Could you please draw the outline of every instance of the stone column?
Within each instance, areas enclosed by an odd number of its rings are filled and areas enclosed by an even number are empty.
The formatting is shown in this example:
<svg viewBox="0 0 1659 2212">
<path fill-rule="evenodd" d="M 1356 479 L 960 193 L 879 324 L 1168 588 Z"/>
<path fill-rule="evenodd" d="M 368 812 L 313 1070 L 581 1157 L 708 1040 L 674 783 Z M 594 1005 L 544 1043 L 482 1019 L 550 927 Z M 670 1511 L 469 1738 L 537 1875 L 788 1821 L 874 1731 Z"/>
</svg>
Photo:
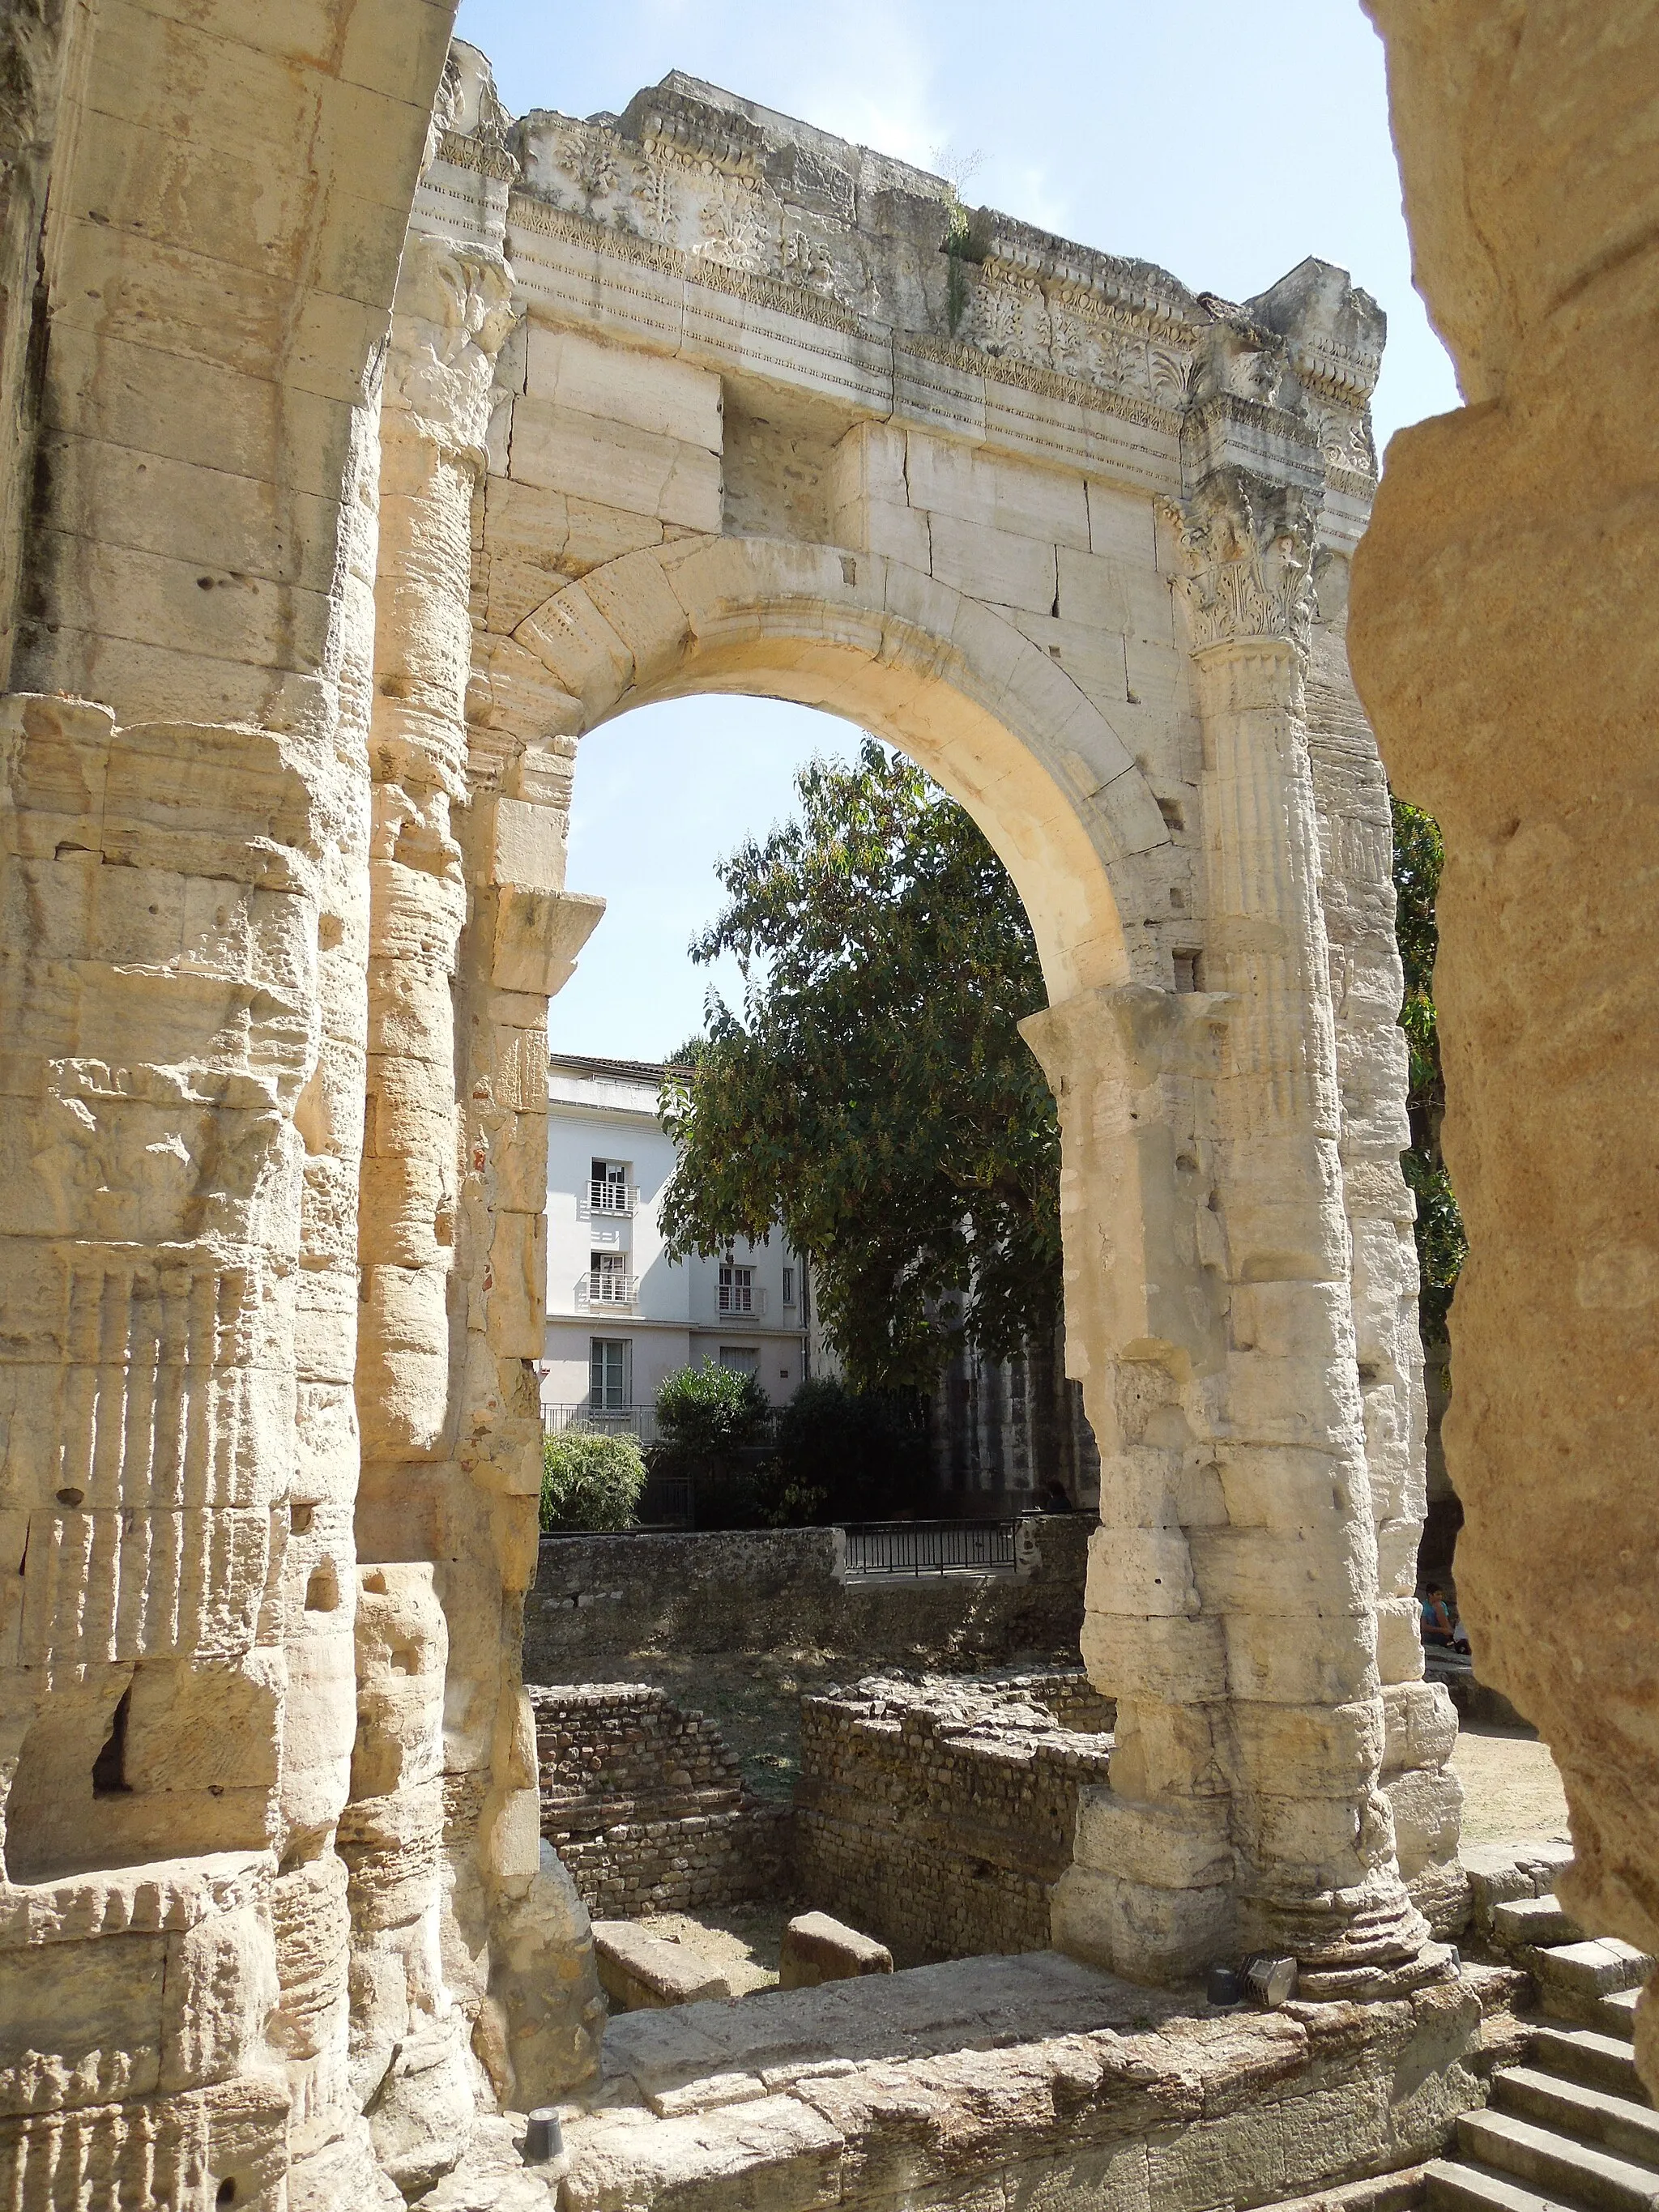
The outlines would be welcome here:
<svg viewBox="0 0 1659 2212">
<path fill-rule="evenodd" d="M 381 425 L 380 567 L 377 585 L 371 775 L 368 1054 L 358 1252 L 362 1289 L 356 1387 L 363 1448 L 356 1522 L 368 1613 L 373 1582 L 439 1555 L 441 1467 L 453 1456 L 454 1399 L 449 1287 L 455 1232 L 459 1143 L 453 987 L 466 893 L 451 814 L 465 800 L 464 702 L 471 644 L 467 608 L 472 493 L 481 469 L 495 353 L 514 322 L 508 270 L 491 248 L 411 234 L 399 277 Z M 352 2029 L 362 2091 L 410 2111 L 399 2139 L 418 2129 L 421 2106 L 467 2109 L 469 2022 L 443 1984 L 435 1944 L 386 1948 L 379 1933 L 386 1918 L 419 1927 L 439 1912 L 442 1744 L 421 1792 L 398 1795 L 391 1830 L 377 1801 L 355 1812 L 351 1893 L 354 1939 Z M 386 2069 L 417 2026 L 425 2079 Z M 369 1763 L 360 1726 L 356 1766 Z M 360 1665 L 360 1698 L 372 1695 Z"/>
<path fill-rule="evenodd" d="M 1348 560 L 1328 552 L 1316 563 L 1316 617 L 1310 629 L 1305 690 L 1310 757 L 1322 846 L 1322 897 L 1329 954 L 1341 1127 L 1340 1151 L 1352 1259 L 1351 1287 L 1365 1449 L 1378 1554 L 1377 1662 L 1386 1717 L 1382 1784 L 1394 1814 L 1397 1856 L 1410 1893 L 1437 1935 L 1456 1932 L 1467 1912 L 1468 1882 L 1458 1860 L 1462 1786 L 1447 1762 L 1456 1741 L 1457 1718 L 1444 1686 L 1425 1682 L 1415 1591 L 1418 1556 L 1426 1506 L 1425 1459 L 1426 1408 L 1412 1201 L 1399 1158 L 1407 1143 L 1406 1042 L 1398 1021 L 1404 979 L 1395 928 L 1392 817 L 1385 776 L 1348 671 L 1346 641 Z"/>
<path fill-rule="evenodd" d="M 364 1281 L 357 1394 L 364 1435 L 358 1547 L 366 1562 L 431 1561 L 446 1620 L 446 1717 L 441 1791 L 421 1797 L 420 1820 L 442 1818 L 441 1991 L 397 1989 L 383 1957 L 358 1977 L 353 2030 L 364 2053 L 387 2046 L 400 2007 L 422 2014 L 432 2066 L 444 2024 L 474 2049 L 499 2095 L 532 2104 L 577 2080 L 591 2065 L 599 2007 L 585 1917 L 561 1869 L 541 1869 L 533 1737 L 520 1680 L 520 1601 L 534 1570 L 541 1462 L 539 1405 L 532 1362 L 543 1352 L 547 997 L 565 978 L 598 907 L 562 896 L 568 757 L 498 732 L 471 759 L 465 709 L 472 647 L 471 602 L 473 504 L 483 473 L 495 357 L 514 322 L 510 273 L 496 249 L 411 231 L 398 287 L 382 432 L 381 534 L 373 726 L 368 1097 L 359 1244 Z M 384 1854 L 362 1862 L 359 1884 L 406 1879 Z M 399 2074 L 395 2089 L 414 2128 L 422 2081 Z M 435 1897 L 438 1835 L 422 1835 Z"/>
<path fill-rule="evenodd" d="M 1116 1370 L 1085 1384 L 1103 1454 L 1102 1528 L 1091 1554 L 1085 1651 L 1094 1680 L 1121 1700 L 1112 1786 L 1079 1815 L 1078 1863 L 1063 1887 L 1058 1939 L 1144 1978 L 1178 1974 L 1258 1948 L 1295 1954 L 1310 1993 L 1348 1993 L 1417 1954 L 1427 1931 L 1401 1883 L 1389 1805 L 1379 1785 L 1385 1725 L 1376 1664 L 1376 1549 L 1355 1344 L 1329 970 L 1303 693 L 1312 519 L 1301 495 L 1225 468 L 1211 473 L 1176 521 L 1204 750 L 1205 838 L 1209 874 L 1202 992 L 1110 994 L 1097 1011 L 1057 1009 L 1028 1030 L 1061 1092 L 1069 1337 L 1114 1348 Z"/>
</svg>

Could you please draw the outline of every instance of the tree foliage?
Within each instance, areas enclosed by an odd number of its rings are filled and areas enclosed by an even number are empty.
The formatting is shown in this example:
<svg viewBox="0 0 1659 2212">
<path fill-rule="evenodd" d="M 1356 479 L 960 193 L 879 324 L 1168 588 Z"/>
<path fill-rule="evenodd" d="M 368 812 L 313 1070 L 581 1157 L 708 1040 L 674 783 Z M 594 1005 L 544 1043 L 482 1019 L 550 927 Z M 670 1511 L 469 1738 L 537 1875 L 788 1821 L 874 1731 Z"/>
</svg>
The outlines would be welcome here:
<svg viewBox="0 0 1659 2212">
<path fill-rule="evenodd" d="M 1443 1340 L 1453 1291 L 1467 1252 L 1467 1238 L 1439 1145 L 1445 1096 L 1431 977 L 1438 944 L 1435 913 L 1444 852 L 1438 826 L 1428 814 L 1395 797 L 1392 801 L 1394 824 L 1394 871 L 1397 897 L 1396 932 L 1405 971 L 1405 993 L 1401 1018 L 1408 1052 L 1408 1109 L 1412 1142 L 1401 1162 L 1417 1204 L 1416 1237 L 1421 1279 L 1419 1310 L 1425 1343 Z"/>
<path fill-rule="evenodd" d="M 549 1533 L 587 1532 L 617 1533 L 629 1528 L 647 1473 L 638 1443 L 631 1437 L 573 1430 L 544 1439 L 540 1510 L 541 1528 Z"/>
<path fill-rule="evenodd" d="M 679 1155 L 661 1213 L 672 1253 L 714 1255 L 739 1236 L 761 1241 L 780 1223 L 794 1250 L 811 1255 L 819 1319 L 855 1388 L 927 1387 L 961 1336 L 993 1358 L 1014 1355 L 1026 1334 L 1054 1327 L 1060 1290 L 1057 1121 L 1051 1094 L 1016 1024 L 1046 1001 L 1033 936 L 1012 884 L 975 823 L 918 769 L 867 738 L 854 765 L 815 760 L 797 777 L 798 816 L 721 865 L 726 907 L 691 950 L 701 963 L 734 952 L 745 981 L 739 1010 L 710 993 L 704 1036 L 686 1052 L 691 1072 L 667 1079 L 662 1111 Z"/>
</svg>

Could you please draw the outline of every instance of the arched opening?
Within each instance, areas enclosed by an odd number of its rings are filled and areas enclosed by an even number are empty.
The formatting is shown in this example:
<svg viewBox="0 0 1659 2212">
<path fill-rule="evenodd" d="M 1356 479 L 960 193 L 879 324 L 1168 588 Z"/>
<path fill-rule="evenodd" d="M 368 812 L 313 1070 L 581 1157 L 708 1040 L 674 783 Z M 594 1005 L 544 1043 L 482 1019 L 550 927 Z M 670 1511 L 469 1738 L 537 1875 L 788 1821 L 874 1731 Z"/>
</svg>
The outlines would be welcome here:
<svg viewBox="0 0 1659 2212">
<path fill-rule="evenodd" d="M 1127 981 L 1130 962 L 1098 817 L 1091 824 L 1080 755 L 1068 786 L 978 693 L 994 688 L 951 638 L 853 600 L 860 562 L 835 561 L 830 580 L 844 595 L 838 610 L 806 593 L 774 603 L 766 562 L 779 549 L 742 547 L 756 574 L 750 605 L 726 605 L 703 636 L 659 655 L 635 643 L 635 668 L 656 672 L 622 691 L 587 726 L 575 765 L 571 815 L 580 824 L 584 812 L 583 775 L 592 749 L 623 744 L 678 702 L 763 699 L 805 708 L 792 748 L 799 760 L 816 749 L 838 750 L 866 729 L 925 769 L 972 817 L 1004 864 L 1034 927 L 1049 996 L 1065 999 Z M 667 1326 L 650 1308 L 648 1275 L 636 1280 L 633 1261 L 640 1243 L 639 1218 L 600 1225 L 591 1199 L 585 1224 L 572 1185 L 614 1164 L 616 1185 L 649 1205 L 660 1176 L 641 1169 L 639 1146 L 621 1129 L 605 1139 L 618 1158 L 599 1162 L 593 1121 L 578 1120 L 574 1103 L 569 1145 L 561 1136 L 561 1000 L 553 1000 L 550 1029 L 555 1076 L 550 1152 L 549 1364 L 567 1335 L 574 1347 L 567 1362 L 574 1377 L 589 1356 L 614 1351 L 618 1362 L 617 1398 L 647 1399 L 639 1334 Z M 896 1940 L 900 1964 L 959 1951 L 1042 1947 L 1049 1941 L 1046 1902 L 1028 1927 L 1012 1909 L 1008 1891 L 1020 1881 L 1044 1893 L 1069 1863 L 1071 1814 L 1033 1806 L 1025 1844 L 1043 1863 L 940 1852 L 933 1921 L 943 1923 L 947 1887 L 951 1909 L 967 1915 L 957 1939 L 941 1938 L 921 1913 L 884 1923 L 875 1887 L 891 1883 L 851 1869 L 848 1883 L 810 1899 Z M 1042 739 L 1062 720 L 1060 708 L 1092 712 L 1079 695 L 1056 702 L 1051 666 L 1012 629 L 1000 645 L 1001 695 Z M 777 1762 L 786 1784 L 799 1771 L 799 1688 L 819 1686 L 822 1671 L 791 1676 L 789 1689 L 750 1701 L 749 1747 Z M 617 1245 L 622 1292 L 600 1321 L 559 1312 L 566 1276 L 577 1277 L 603 1233 Z M 836 1656 L 842 1677 L 893 1664 L 905 1601 L 902 1583 L 890 1577 L 880 1587 L 893 1597 L 892 1620 Z M 695 1703 L 714 1695 L 724 1673 L 766 1665 L 745 1647 L 769 1629 L 755 1619 L 732 1622 L 733 1651 L 721 1656 L 699 1645 Z M 615 773 L 607 778 L 626 817 L 608 824 L 611 836 L 629 835 L 639 816 L 665 802 L 645 776 L 635 776 L 623 792 Z M 743 1298 L 780 1300 L 781 1282 L 766 1282 L 757 1254 L 734 1255 Z M 1073 1729 L 1096 1734 L 1110 1717 L 1097 1698 L 1089 1705 L 1080 1672 L 1069 1711 Z M 722 843 L 728 849 L 750 832 L 764 836 L 771 817 L 737 803 Z M 1006 1569 L 1010 1589 L 1044 1550 L 1042 1530 L 1033 1528 L 1024 1556 L 996 1561 L 989 1574 Z M 706 1339 L 710 1355 L 725 1364 L 750 1348 L 736 1340 L 753 1334 L 732 1322 L 720 1337 Z M 580 834 L 571 852 L 567 881 L 581 894 L 609 889 L 585 871 Z M 1023 1648 L 1012 1627 L 1006 1646 L 984 1633 L 980 1672 Z M 590 1835 L 571 1845 L 572 1861 L 586 1876 L 599 1844 Z M 1054 1572 L 1061 1534 L 1055 1526 L 1036 1573 Z M 797 1711 L 775 1741 L 767 1734 L 777 1708 L 793 1701 Z M 1073 1559 L 1076 1613 L 1081 1618 L 1081 1528 Z M 590 1018 L 582 1027 L 583 1050 L 603 1055 Z M 793 792 L 772 793 L 773 813 L 793 811 Z M 603 927 L 582 958 L 582 970 L 603 953 Z M 712 873 L 707 878 L 705 921 L 720 896 Z M 567 1199 L 572 1247 L 567 1253 L 558 1209 Z M 672 1667 L 657 1687 L 672 1704 L 677 1690 Z M 1168 852 L 1168 828 L 1154 806 L 1157 842 Z M 1076 1671 L 1078 1619 L 1064 1636 Z M 941 1665 L 950 1631 L 932 1637 Z M 914 1664 L 930 1635 L 912 1635 Z M 550 1669 L 532 1662 L 531 1681 L 545 1680 Z M 567 605 L 560 619 L 580 624 L 580 610 Z M 560 1381 L 560 1399 L 575 1395 L 574 1381 Z M 966 1521 L 975 1509 L 965 1499 L 955 1507 Z M 790 1629 L 779 1626 L 780 1646 L 787 1649 Z M 595 1909 L 605 1917 L 604 1896 L 596 1887 Z M 935 1592 L 957 1586 L 938 1576 Z M 1164 891 L 1164 911 L 1180 910 Z M 953 1565 L 975 1564 L 967 1550 Z M 680 1040 L 663 1035 L 658 1050 Z M 766 1375 L 776 1389 L 777 1363 Z M 901 1925 L 918 1938 L 905 1944 Z"/>
</svg>

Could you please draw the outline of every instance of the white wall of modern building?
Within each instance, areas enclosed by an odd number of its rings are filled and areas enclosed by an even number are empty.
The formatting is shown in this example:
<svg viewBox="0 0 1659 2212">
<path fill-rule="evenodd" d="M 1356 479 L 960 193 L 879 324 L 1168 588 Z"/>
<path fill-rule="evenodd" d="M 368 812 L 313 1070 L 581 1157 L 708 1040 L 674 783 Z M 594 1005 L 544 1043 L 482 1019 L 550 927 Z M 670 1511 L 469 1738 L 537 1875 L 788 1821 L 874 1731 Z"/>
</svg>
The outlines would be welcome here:
<svg viewBox="0 0 1659 2212">
<path fill-rule="evenodd" d="M 542 1386 L 543 1407 L 556 1425 L 603 1414 L 622 1425 L 632 1409 L 649 1409 L 661 1379 L 677 1369 L 709 1360 L 754 1372 L 775 1404 L 787 1401 L 804 1376 L 805 1270 L 779 1233 L 757 1246 L 741 1239 L 715 1258 L 672 1261 L 664 1251 L 658 1208 L 675 1163 L 674 1148 L 657 1115 L 663 1068 L 646 1063 L 556 1054 L 550 1062 L 547 1321 Z"/>
</svg>

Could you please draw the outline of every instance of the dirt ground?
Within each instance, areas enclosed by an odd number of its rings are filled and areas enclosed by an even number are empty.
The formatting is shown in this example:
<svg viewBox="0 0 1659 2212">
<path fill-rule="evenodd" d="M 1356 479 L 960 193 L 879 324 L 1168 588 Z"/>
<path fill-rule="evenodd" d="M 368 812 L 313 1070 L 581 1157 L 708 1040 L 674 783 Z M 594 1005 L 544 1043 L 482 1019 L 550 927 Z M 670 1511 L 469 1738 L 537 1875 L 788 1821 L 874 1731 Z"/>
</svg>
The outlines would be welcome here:
<svg viewBox="0 0 1659 2212">
<path fill-rule="evenodd" d="M 1451 1762 L 1465 1789 L 1462 1834 L 1468 1843 L 1496 1843 L 1527 1838 L 1567 1838 L 1569 1833 L 1565 1798 L 1560 1778 L 1548 1748 L 1528 1730 L 1471 1725 L 1463 1727 Z"/>
</svg>

